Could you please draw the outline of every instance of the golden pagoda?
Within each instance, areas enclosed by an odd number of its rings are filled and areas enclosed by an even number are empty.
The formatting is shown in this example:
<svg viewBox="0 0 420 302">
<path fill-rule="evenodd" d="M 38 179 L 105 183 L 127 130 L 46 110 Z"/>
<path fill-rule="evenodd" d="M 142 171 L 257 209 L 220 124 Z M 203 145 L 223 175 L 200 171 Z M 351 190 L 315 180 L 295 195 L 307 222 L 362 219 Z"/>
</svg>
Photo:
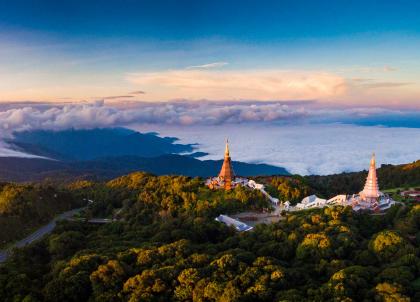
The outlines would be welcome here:
<svg viewBox="0 0 420 302">
<path fill-rule="evenodd" d="M 226 142 L 224 160 L 220 172 L 217 177 L 212 177 L 206 180 L 205 184 L 211 189 L 221 189 L 230 190 L 238 186 L 243 186 L 248 184 L 248 179 L 239 177 L 236 176 L 234 171 L 232 165 L 229 148 L 229 143 L 227 139 Z"/>
<path fill-rule="evenodd" d="M 229 149 L 229 144 L 228 140 L 226 140 L 226 144 L 224 157 L 224 161 L 219 174 L 218 177 L 221 183 L 223 183 L 226 190 L 230 190 L 232 187 L 232 182 L 235 178 L 235 174 L 232 165 Z"/>
</svg>

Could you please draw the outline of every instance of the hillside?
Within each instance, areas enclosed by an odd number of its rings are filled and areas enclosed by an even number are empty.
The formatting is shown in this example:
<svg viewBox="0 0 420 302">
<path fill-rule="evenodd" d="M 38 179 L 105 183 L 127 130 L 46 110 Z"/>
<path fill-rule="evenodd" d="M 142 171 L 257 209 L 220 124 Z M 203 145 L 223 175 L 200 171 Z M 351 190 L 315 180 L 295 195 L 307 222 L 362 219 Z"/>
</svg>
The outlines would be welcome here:
<svg viewBox="0 0 420 302">
<path fill-rule="evenodd" d="M 21 238 L 50 220 L 57 214 L 76 207 L 79 207 L 85 204 L 81 199 L 76 197 L 76 194 L 65 188 L 55 186 L 34 184 L 35 185 L 7 183 L 0 183 L 0 247 L 10 242 Z"/>
<path fill-rule="evenodd" d="M 49 237 L 28 247 L 18 250 L 0 270 L 0 295 L 3 302 L 20 301 L 78 301 L 263 301 L 411 301 L 420 300 L 420 260 L 419 256 L 420 234 L 420 206 L 394 207 L 385 216 L 372 216 L 365 213 L 353 213 L 350 208 L 338 207 L 291 213 L 275 224 L 257 226 L 253 231 L 240 233 L 214 220 L 216 214 L 249 210 L 260 210 L 268 205 L 260 192 L 239 187 L 229 192 L 208 190 L 199 180 L 178 176 L 154 176 L 143 173 L 135 173 L 104 183 L 82 183 L 71 186 L 75 192 L 96 200 L 87 212 L 89 216 L 106 216 L 118 212 L 119 221 L 106 225 L 93 225 L 77 222 L 62 222 Z"/>
</svg>

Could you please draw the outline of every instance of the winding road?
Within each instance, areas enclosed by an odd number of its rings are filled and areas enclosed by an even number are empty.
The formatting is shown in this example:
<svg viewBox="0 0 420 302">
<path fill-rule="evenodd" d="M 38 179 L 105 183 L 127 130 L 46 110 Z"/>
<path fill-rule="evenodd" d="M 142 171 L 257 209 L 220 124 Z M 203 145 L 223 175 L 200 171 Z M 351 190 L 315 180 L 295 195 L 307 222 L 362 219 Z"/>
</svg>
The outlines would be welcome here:
<svg viewBox="0 0 420 302">
<path fill-rule="evenodd" d="M 83 208 L 74 209 L 63 213 L 59 215 L 46 225 L 40 228 L 25 238 L 17 242 L 5 250 L 0 250 L 0 263 L 6 261 L 10 253 L 13 248 L 20 248 L 25 246 L 33 242 L 38 240 L 48 233 L 52 232 L 56 225 L 57 221 L 67 219 L 86 208 L 87 207 L 81 207 Z"/>
</svg>

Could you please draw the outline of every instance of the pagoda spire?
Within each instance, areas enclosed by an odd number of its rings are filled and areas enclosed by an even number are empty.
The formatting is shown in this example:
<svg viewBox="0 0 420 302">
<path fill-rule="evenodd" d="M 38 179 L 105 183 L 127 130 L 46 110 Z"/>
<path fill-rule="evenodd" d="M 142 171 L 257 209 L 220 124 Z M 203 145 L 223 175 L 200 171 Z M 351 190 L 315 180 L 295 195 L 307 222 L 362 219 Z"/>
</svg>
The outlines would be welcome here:
<svg viewBox="0 0 420 302">
<path fill-rule="evenodd" d="M 360 194 L 363 199 L 368 200 L 375 200 L 379 198 L 380 194 L 377 177 L 376 168 L 376 164 L 375 153 L 373 153 L 370 163 L 370 166 L 368 176 L 363 190 Z"/>
<path fill-rule="evenodd" d="M 229 141 L 227 137 L 226 141 L 225 150 L 225 157 L 230 157 L 229 146 Z"/>
<path fill-rule="evenodd" d="M 372 155 L 372 157 L 370 163 L 370 168 L 371 168 L 373 167 L 376 171 L 376 157 L 374 152 Z"/>
</svg>

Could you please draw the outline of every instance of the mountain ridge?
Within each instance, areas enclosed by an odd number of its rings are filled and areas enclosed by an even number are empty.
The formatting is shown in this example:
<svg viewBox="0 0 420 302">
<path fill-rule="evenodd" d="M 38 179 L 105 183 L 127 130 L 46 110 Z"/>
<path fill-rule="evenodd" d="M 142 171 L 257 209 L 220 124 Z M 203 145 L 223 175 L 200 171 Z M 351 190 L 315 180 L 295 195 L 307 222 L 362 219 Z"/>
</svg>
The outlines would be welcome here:
<svg viewBox="0 0 420 302">
<path fill-rule="evenodd" d="M 72 129 L 56 131 L 48 130 L 39 130 L 15 132 L 13 137 L 6 142 L 15 148 L 14 149 L 43 158 L 20 158 L 6 157 L 0 158 L 0 179 L 6 181 L 38 181 L 46 179 L 65 180 L 83 178 L 102 180 L 106 180 L 137 171 L 143 171 L 158 175 L 176 174 L 194 177 L 196 176 L 205 177 L 217 175 L 222 164 L 222 160 L 202 160 L 196 159 L 208 154 L 197 150 L 196 144 L 177 144 L 178 139 L 174 137 L 161 137 L 155 132 L 141 133 L 127 128 L 98 128 L 78 130 Z M 234 162 L 237 173 L 244 176 L 271 175 L 275 174 L 288 175 L 287 169 L 265 164 Z"/>
<path fill-rule="evenodd" d="M 154 157 L 166 154 L 178 153 L 187 153 L 192 152 L 195 148 L 193 144 L 176 144 L 177 138 L 169 137 L 161 137 L 153 133 L 142 133 L 124 128 L 98 128 L 94 129 L 82 129 L 80 130 L 72 129 L 56 131 L 48 130 L 37 130 L 17 132 L 13 133 L 13 138 L 6 142 L 19 150 L 34 155 L 69 161 L 80 160 L 92 160 L 97 158 L 115 156 L 134 155 L 144 157 Z"/>
<path fill-rule="evenodd" d="M 42 181 L 47 179 L 57 181 L 71 181 L 79 179 L 107 180 L 137 171 L 143 171 L 158 175 L 178 175 L 206 177 L 217 175 L 222 164 L 222 160 L 208 160 L 202 161 L 191 157 L 173 154 L 150 158 L 132 156 L 112 157 L 104 158 L 88 161 L 80 161 L 68 162 L 37 158 L 0 157 L 0 181 L 6 181 L 25 182 Z M 283 168 L 262 164 L 251 164 L 239 162 L 234 162 L 235 169 L 238 174 L 245 176 L 272 175 L 289 175 L 289 173 Z"/>
</svg>

